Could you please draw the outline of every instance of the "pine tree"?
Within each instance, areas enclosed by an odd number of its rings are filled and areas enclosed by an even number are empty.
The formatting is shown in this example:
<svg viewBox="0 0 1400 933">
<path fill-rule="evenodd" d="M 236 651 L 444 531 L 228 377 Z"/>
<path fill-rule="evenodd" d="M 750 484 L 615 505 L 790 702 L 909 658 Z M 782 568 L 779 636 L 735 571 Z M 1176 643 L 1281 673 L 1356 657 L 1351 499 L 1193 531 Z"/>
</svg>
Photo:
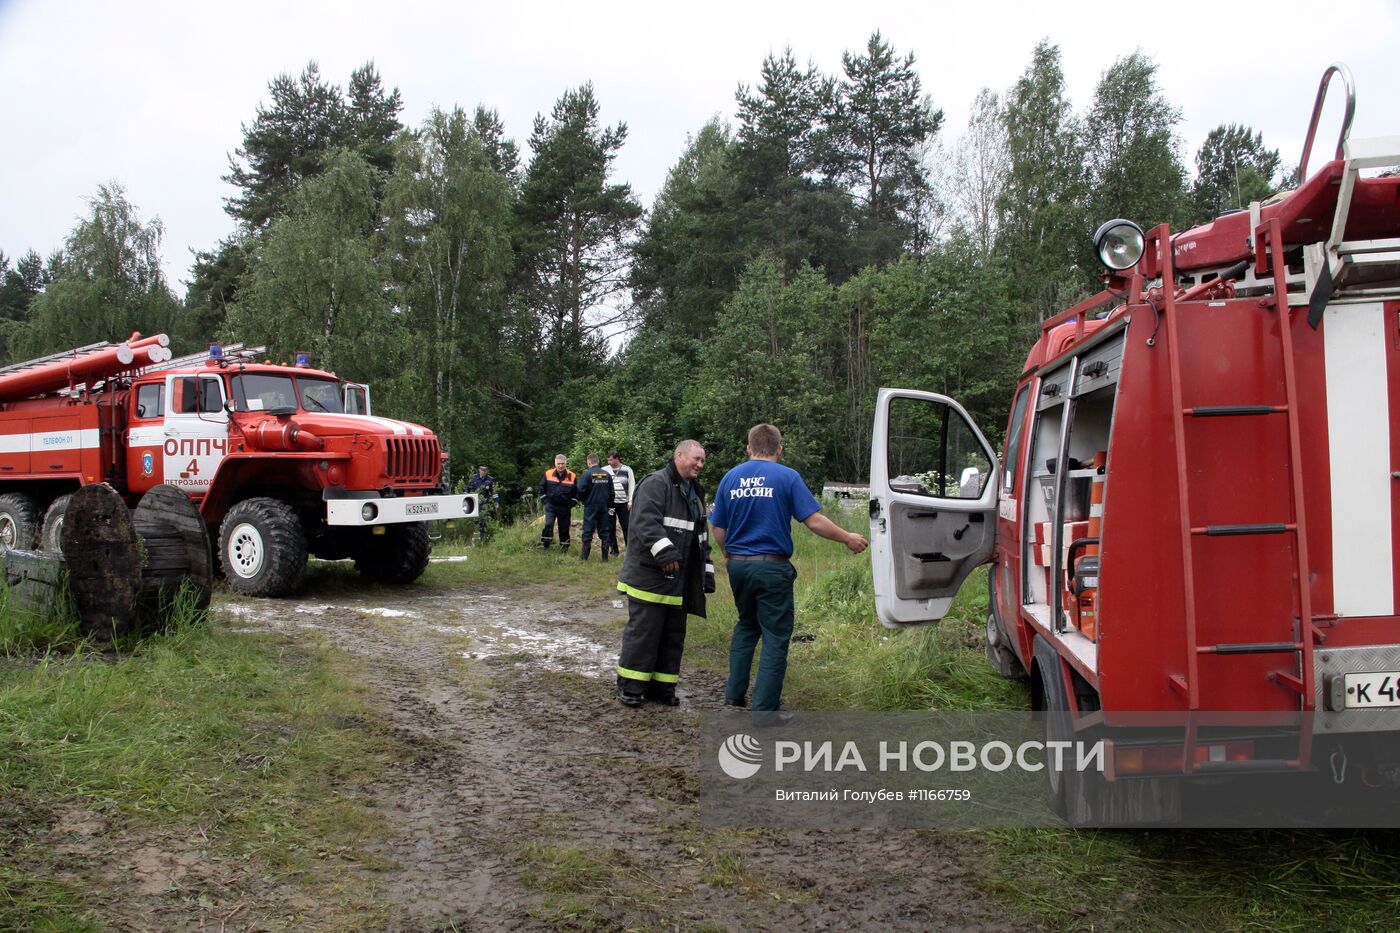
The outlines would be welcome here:
<svg viewBox="0 0 1400 933">
<path fill-rule="evenodd" d="M 1207 135 L 1195 158 L 1197 177 L 1193 188 L 1194 218 L 1198 223 L 1207 222 L 1229 209 L 1247 207 L 1250 202 L 1268 197 L 1279 185 L 1280 156 L 1278 150 L 1265 148 L 1261 134 L 1244 125 L 1229 124 L 1218 126 Z"/>
<path fill-rule="evenodd" d="M 834 103 L 834 82 L 811 65 L 799 69 L 789 47 L 779 57 L 771 54 L 762 62 L 760 83 L 754 91 L 741 84 L 737 92 L 739 127 L 734 163 L 744 207 L 745 238 L 754 248 L 770 250 L 780 258 L 783 278 L 787 281 L 803 264 L 813 264 L 842 279 L 853 265 L 848 234 L 855 218 L 849 195 L 833 182 L 825 120 Z"/>
<path fill-rule="evenodd" d="M 553 359 L 567 372 L 585 357 L 602 358 L 604 334 L 627 316 L 626 293 L 629 244 L 642 212 L 628 184 L 609 183 L 613 161 L 628 135 L 625 122 L 608 128 L 599 124 L 600 109 L 590 82 L 563 94 L 548 117 L 537 115 L 530 143 L 533 156 L 525 174 L 518 207 L 521 268 L 528 302 L 538 321 L 543 342 L 554 351 Z"/>
<path fill-rule="evenodd" d="M 856 200 L 862 211 L 862 240 L 866 246 L 865 262 L 878 262 L 892 260 L 913 238 L 912 206 L 928 188 L 918 157 L 919 148 L 941 127 L 943 116 L 924 95 L 912 52 L 900 59 L 878 31 L 871 35 L 864 54 L 843 53 L 842 59 L 845 78 L 836 88 L 833 110 L 828 118 L 831 168 L 838 179 L 856 189 Z"/>
</svg>

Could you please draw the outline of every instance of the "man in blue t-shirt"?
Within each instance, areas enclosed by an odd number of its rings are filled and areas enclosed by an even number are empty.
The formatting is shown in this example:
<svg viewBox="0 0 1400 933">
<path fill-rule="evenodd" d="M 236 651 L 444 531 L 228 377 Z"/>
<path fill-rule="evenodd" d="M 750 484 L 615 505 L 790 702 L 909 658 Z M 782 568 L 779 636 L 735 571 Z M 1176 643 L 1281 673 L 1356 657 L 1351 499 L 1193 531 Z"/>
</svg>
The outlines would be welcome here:
<svg viewBox="0 0 1400 933">
<path fill-rule="evenodd" d="M 726 555 L 729 579 L 739 617 L 731 639 L 730 668 L 725 701 L 730 706 L 746 706 L 753 655 L 761 638 L 762 648 L 752 705 L 756 721 L 782 724 L 787 714 L 778 714 L 794 620 L 793 583 L 797 574 L 790 561 L 793 548 L 790 524 L 794 518 L 819 536 L 845 544 L 856 555 L 864 551 L 869 543 L 863 535 L 845 531 L 819 512 L 820 506 L 796 471 L 778 463 L 782 450 L 780 430 L 769 424 L 759 424 L 749 431 L 747 450 L 751 459 L 730 470 L 717 486 L 709 519 L 714 539 Z"/>
</svg>

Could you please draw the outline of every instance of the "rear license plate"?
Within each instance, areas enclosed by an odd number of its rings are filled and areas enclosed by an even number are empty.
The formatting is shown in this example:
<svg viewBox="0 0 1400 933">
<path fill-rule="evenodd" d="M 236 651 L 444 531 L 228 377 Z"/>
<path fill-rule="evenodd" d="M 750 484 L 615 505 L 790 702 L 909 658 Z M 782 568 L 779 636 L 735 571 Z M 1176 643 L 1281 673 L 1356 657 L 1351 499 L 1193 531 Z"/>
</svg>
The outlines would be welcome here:
<svg viewBox="0 0 1400 933">
<path fill-rule="evenodd" d="M 1344 702 L 1346 708 L 1385 708 L 1400 707 L 1400 671 L 1384 671 L 1386 672 L 1344 673 Z"/>
</svg>

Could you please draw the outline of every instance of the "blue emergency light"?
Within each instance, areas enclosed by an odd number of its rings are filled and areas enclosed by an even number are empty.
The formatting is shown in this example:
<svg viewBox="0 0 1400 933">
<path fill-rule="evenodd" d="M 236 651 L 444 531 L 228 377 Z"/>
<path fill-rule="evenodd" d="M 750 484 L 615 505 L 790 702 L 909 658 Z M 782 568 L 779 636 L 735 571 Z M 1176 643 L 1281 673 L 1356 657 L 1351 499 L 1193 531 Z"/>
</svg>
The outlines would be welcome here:
<svg viewBox="0 0 1400 933">
<path fill-rule="evenodd" d="M 224 361 L 224 348 L 222 344 L 212 342 L 209 346 L 209 359 L 212 361 Z"/>
<path fill-rule="evenodd" d="M 297 352 L 295 359 L 295 365 L 299 367 L 310 368 L 310 357 L 308 353 L 304 352 Z"/>
</svg>

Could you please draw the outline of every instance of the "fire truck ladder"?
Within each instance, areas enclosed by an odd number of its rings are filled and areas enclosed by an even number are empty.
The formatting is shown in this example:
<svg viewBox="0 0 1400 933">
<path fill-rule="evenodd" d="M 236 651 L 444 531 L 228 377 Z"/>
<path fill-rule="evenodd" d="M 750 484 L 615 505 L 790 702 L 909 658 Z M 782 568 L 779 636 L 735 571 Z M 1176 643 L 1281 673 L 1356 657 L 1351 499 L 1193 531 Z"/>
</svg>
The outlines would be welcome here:
<svg viewBox="0 0 1400 933">
<path fill-rule="evenodd" d="M 103 341 L 81 347 L 66 350 L 35 359 L 25 361 L 0 368 L 0 375 L 5 375 L 22 372 L 55 362 L 71 359 L 76 359 L 93 352 L 107 349 L 117 345 L 109 341 Z"/>
<path fill-rule="evenodd" d="M 191 354 L 143 368 L 143 372 L 150 373 L 170 370 L 198 365 L 209 358 L 208 351 Z M 248 347 L 241 343 L 236 343 L 224 346 L 224 353 L 226 358 L 232 360 L 235 356 L 244 355 L 257 355 L 264 354 L 267 348 L 263 346 L 255 347 Z"/>
<path fill-rule="evenodd" d="M 1184 404 L 1180 327 L 1183 304 L 1209 297 L 1212 291 L 1243 274 L 1248 264 L 1243 262 L 1214 279 L 1177 294 L 1174 288 L 1173 254 L 1169 245 L 1162 248 L 1162 315 L 1167 337 L 1167 363 L 1170 376 L 1180 515 L 1186 625 L 1186 673 L 1169 675 L 1170 686 L 1185 700 L 1189 711 L 1182 768 L 1186 773 L 1234 769 L 1307 769 L 1311 743 L 1311 712 L 1315 706 L 1312 609 L 1301 469 L 1302 458 L 1297 404 L 1298 392 L 1283 243 L 1277 219 L 1256 230 L 1256 276 L 1273 275 L 1274 292 L 1267 300 L 1280 317 L 1278 324 L 1285 396 L 1283 405 L 1256 403 L 1188 406 Z M 1286 419 L 1288 437 L 1289 513 L 1280 521 L 1252 524 L 1192 524 L 1187 459 L 1190 428 L 1195 419 L 1268 417 L 1281 415 Z M 1199 644 L 1194 552 L 1201 538 L 1230 538 L 1243 536 L 1277 536 L 1294 557 L 1295 605 L 1298 611 L 1290 641 Z M 1274 670 L 1267 676 L 1280 687 L 1296 694 L 1301 715 L 1297 758 L 1240 762 L 1197 761 L 1198 715 L 1201 709 L 1199 664 L 1203 655 L 1283 654 L 1294 656 L 1294 671 Z M 1169 232 L 1165 225 L 1154 231 L 1159 243 L 1169 244 Z"/>
</svg>

